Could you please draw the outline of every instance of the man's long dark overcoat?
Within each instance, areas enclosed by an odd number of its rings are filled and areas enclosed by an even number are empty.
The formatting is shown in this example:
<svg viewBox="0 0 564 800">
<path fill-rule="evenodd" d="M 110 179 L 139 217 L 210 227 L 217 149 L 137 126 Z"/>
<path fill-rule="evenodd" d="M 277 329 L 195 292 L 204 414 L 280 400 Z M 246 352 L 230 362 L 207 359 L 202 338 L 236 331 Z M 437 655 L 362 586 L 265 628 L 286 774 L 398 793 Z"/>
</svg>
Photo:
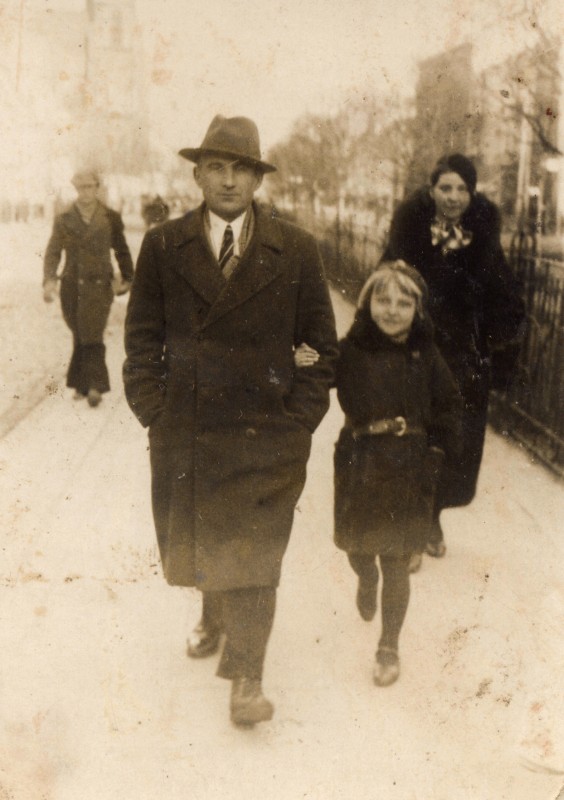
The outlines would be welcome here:
<svg viewBox="0 0 564 800">
<path fill-rule="evenodd" d="M 125 392 L 131 408 L 144 426 L 149 426 L 154 516 L 165 577 L 173 585 L 195 585 L 206 591 L 278 584 L 282 558 L 290 535 L 295 505 L 303 488 L 313 432 L 327 410 L 337 348 L 333 313 L 316 244 L 311 235 L 255 206 L 255 231 L 231 279 L 226 282 L 210 249 L 204 229 L 204 206 L 146 233 L 139 257 L 126 319 Z M 304 341 L 317 349 L 322 356 L 315 366 L 295 371 L 292 348 Z"/>
</svg>

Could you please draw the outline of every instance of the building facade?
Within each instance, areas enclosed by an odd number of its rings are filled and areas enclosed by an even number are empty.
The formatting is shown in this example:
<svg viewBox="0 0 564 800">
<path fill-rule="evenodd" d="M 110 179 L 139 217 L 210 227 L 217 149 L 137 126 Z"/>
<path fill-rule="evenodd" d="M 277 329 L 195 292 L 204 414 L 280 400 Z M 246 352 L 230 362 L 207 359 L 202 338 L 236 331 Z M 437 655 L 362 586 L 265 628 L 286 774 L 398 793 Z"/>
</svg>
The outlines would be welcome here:
<svg viewBox="0 0 564 800">
<path fill-rule="evenodd" d="M 421 62 L 415 100 L 416 111 L 415 126 L 417 144 L 408 173 L 407 192 L 425 182 L 434 163 L 442 153 L 459 151 L 471 157 L 479 172 L 479 188 L 501 207 L 506 227 L 525 229 L 551 235 L 562 233 L 564 210 L 564 161 L 562 157 L 564 133 L 560 115 L 562 89 L 561 46 L 555 39 L 548 48 L 545 42 L 521 51 L 501 63 L 491 65 L 477 73 L 474 71 L 471 45 L 464 45 Z"/>
<path fill-rule="evenodd" d="M 144 102 L 141 38 L 136 24 L 134 0 L 78 0 L 74 10 L 61 10 L 42 4 L 29 4 L 16 0 L 4 0 L 0 7 L 0 72 L 4 89 L 0 104 L 4 126 L 3 146 L 0 151 L 0 159 L 4 180 L 0 193 L 1 220 L 8 221 L 53 213 L 55 207 L 73 196 L 69 181 L 76 167 L 87 165 L 101 170 L 114 195 L 119 194 L 121 184 L 133 181 L 149 160 L 148 114 Z"/>
</svg>

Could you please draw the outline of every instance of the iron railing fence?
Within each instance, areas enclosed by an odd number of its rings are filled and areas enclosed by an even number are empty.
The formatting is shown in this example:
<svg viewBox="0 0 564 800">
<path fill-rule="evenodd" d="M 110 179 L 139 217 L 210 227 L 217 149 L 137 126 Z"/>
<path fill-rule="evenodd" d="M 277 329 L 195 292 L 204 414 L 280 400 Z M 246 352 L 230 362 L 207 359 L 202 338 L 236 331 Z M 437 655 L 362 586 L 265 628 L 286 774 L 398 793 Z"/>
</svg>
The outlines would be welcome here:
<svg viewBox="0 0 564 800">
<path fill-rule="evenodd" d="M 524 340 L 521 347 L 518 370 L 507 391 L 492 393 L 491 420 L 495 427 L 507 430 L 510 435 L 521 442 L 542 461 L 560 475 L 564 476 L 564 262 L 543 256 L 538 251 L 537 242 L 532 237 L 515 234 L 508 252 L 510 264 L 522 282 L 527 318 Z"/>
</svg>

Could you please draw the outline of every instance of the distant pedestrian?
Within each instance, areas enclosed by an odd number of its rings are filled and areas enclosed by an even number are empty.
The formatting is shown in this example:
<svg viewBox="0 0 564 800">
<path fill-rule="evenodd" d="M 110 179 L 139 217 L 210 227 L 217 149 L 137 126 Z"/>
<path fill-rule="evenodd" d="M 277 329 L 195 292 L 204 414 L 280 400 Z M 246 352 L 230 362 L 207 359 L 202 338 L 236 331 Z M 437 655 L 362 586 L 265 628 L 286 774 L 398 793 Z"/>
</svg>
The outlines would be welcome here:
<svg viewBox="0 0 564 800">
<path fill-rule="evenodd" d="M 341 343 L 336 375 L 337 396 L 346 418 L 335 449 L 335 544 L 346 552 L 354 572 L 358 575 L 357 606 L 362 619 L 370 622 L 376 614 L 379 573 L 376 556 L 382 573 L 382 627 L 374 669 L 374 682 L 380 686 L 390 685 L 399 677 L 398 641 L 409 600 L 409 564 L 411 555 L 426 539 L 431 521 L 435 488 L 445 453 L 454 458 L 459 449 L 461 401 L 454 379 L 433 341 L 432 327 L 426 310 L 427 288 L 419 273 L 402 261 L 382 263 L 362 288 L 354 323 Z"/>
<path fill-rule="evenodd" d="M 482 194 L 476 191 L 477 173 L 471 161 L 460 153 L 441 157 L 433 169 L 429 185 L 418 190 L 398 207 L 392 221 L 388 244 L 381 260 L 404 259 L 421 273 L 429 288 L 429 312 L 435 328 L 437 345 L 455 377 L 463 398 L 463 450 L 460 458 L 447 461 L 437 496 L 427 553 L 436 557 L 444 556 L 446 549 L 439 517 L 441 509 L 469 504 L 475 494 L 483 450 L 490 387 L 505 388 L 514 371 L 518 352 L 517 340 L 524 318 L 524 306 L 517 282 L 506 261 L 500 239 L 500 215 L 496 206 Z"/>
<path fill-rule="evenodd" d="M 148 229 L 167 220 L 170 215 L 170 210 L 169 206 L 159 194 L 143 203 L 142 214 L 147 229 Z"/>
<path fill-rule="evenodd" d="M 69 209 L 56 216 L 52 233 L 45 253 L 44 264 L 43 295 L 46 302 L 52 302 L 57 294 L 58 268 L 64 250 L 65 262 L 60 278 L 61 286 L 60 293 L 63 316 L 73 335 L 73 351 L 67 374 L 67 385 L 75 390 L 75 399 L 87 398 L 92 407 L 99 405 L 103 394 L 110 389 L 103 337 L 114 295 L 127 293 L 133 278 L 133 265 L 129 249 L 124 236 L 124 225 L 119 214 L 103 205 L 97 198 L 100 182 L 96 171 L 84 170 L 76 173 L 72 179 L 78 198 Z M 112 248 L 115 254 L 122 278 L 116 288 L 113 281 Z"/>
</svg>

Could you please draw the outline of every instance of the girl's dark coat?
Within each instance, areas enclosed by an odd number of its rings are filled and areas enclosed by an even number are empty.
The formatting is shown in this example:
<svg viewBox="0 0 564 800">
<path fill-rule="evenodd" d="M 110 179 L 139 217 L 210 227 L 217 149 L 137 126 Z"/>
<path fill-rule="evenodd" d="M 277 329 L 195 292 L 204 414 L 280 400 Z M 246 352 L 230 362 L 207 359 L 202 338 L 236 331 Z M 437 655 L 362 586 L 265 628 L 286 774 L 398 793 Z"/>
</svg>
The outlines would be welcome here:
<svg viewBox="0 0 564 800">
<path fill-rule="evenodd" d="M 124 227 L 120 215 L 99 202 L 89 225 L 83 221 L 75 205 L 56 217 L 52 233 L 46 250 L 44 268 L 44 280 L 55 280 L 62 252 L 65 251 L 65 261 L 61 277 L 61 301 L 64 318 L 79 343 L 83 345 L 102 343 L 104 332 L 114 295 L 112 288 L 113 267 L 110 254 L 113 248 L 122 277 L 130 282 L 133 277 L 133 266 L 129 250 L 123 233 Z"/>
<path fill-rule="evenodd" d="M 429 287 L 429 311 L 435 327 L 435 341 L 457 381 L 464 400 L 464 443 L 462 456 L 457 464 L 451 462 L 446 473 L 447 479 L 441 489 L 441 506 L 466 504 L 473 498 L 481 459 L 487 415 L 488 395 L 492 379 L 498 387 L 506 385 L 515 366 L 515 359 L 499 358 L 499 349 L 516 339 L 524 319 L 524 308 L 519 285 L 505 259 L 500 240 L 500 216 L 496 206 L 480 193 L 475 194 L 461 221 L 462 227 L 474 234 L 470 246 L 442 254 L 440 246 L 432 246 L 430 227 L 435 215 L 435 205 L 428 191 L 428 187 L 418 191 L 399 206 L 393 218 L 388 243 L 382 260 L 404 259 L 421 273 Z M 492 373 L 492 360 L 494 365 L 504 363 L 504 371 Z M 515 358 L 519 349 L 514 349 Z"/>
<path fill-rule="evenodd" d="M 346 417 L 346 423 L 340 434 L 335 453 L 335 540 L 338 547 L 348 551 L 403 555 L 424 544 L 431 516 L 434 485 L 430 470 L 429 446 L 433 445 L 455 455 L 459 447 L 460 429 L 460 397 L 453 377 L 432 340 L 430 326 L 415 322 L 406 344 L 397 344 L 380 332 L 365 310 L 359 310 L 354 324 L 346 338 L 341 342 L 336 381 L 338 398 Z M 391 434 L 362 436 L 355 441 L 351 429 L 379 419 L 402 416 L 412 425 L 421 426 L 425 432 L 395 436 Z"/>
<path fill-rule="evenodd" d="M 173 585 L 195 585 L 206 591 L 278 584 L 282 559 L 290 534 L 295 505 L 304 486 L 312 433 L 327 410 L 337 348 L 332 309 L 315 240 L 307 233 L 256 208 L 254 235 L 227 284 L 205 238 L 203 207 L 151 230 L 145 236 L 139 256 L 126 319 L 125 392 L 131 408 L 144 426 L 149 426 L 154 516 L 165 577 Z M 315 347 L 322 356 L 315 366 L 295 372 L 292 348 L 304 341 Z"/>
</svg>

